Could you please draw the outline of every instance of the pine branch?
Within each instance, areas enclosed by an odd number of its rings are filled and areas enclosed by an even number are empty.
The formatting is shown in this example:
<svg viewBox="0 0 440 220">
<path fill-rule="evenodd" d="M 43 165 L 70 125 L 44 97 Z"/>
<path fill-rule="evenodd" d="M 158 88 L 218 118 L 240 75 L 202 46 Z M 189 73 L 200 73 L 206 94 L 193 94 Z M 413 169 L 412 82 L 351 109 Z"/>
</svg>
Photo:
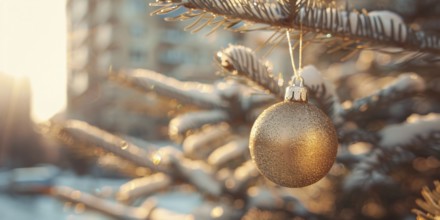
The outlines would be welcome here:
<svg viewBox="0 0 440 220">
<path fill-rule="evenodd" d="M 114 202 L 108 201 L 87 193 L 78 191 L 78 190 L 63 186 L 64 187 L 55 187 L 52 189 L 52 193 L 54 196 L 66 201 L 83 204 L 88 207 L 87 208 L 95 210 L 118 219 L 125 219 L 140 220 L 147 219 L 150 214 L 150 212 L 154 210 L 154 207 L 147 207 L 145 206 L 140 208 L 128 206 Z"/>
<path fill-rule="evenodd" d="M 322 84 L 318 86 L 308 87 L 308 94 L 309 96 L 314 98 L 315 102 L 316 105 L 325 113 L 330 116 L 333 116 L 334 112 L 333 105 L 334 107 L 334 102 L 331 96 L 328 95 L 326 88 L 324 84 Z"/>
<path fill-rule="evenodd" d="M 247 188 L 254 184 L 256 180 L 260 178 L 261 176 L 257 168 L 253 162 L 254 161 L 248 160 L 242 164 L 233 171 L 232 175 L 229 175 L 227 179 L 224 181 L 225 185 L 225 187 L 230 193 L 235 194 L 239 194 L 245 192 Z"/>
<path fill-rule="evenodd" d="M 437 71 L 436 71 L 440 66 L 440 56 L 431 54 L 416 52 L 411 52 L 404 51 L 400 52 L 391 54 L 392 58 L 390 62 L 384 65 L 379 65 L 378 63 L 374 63 L 368 71 L 376 75 L 383 75 L 388 74 L 394 72 L 415 72 L 422 77 L 430 75 L 436 75 Z"/>
<path fill-rule="evenodd" d="M 220 182 L 216 180 L 214 170 L 209 165 L 202 161 L 192 160 L 182 157 L 173 162 L 180 176 L 193 185 L 200 191 L 208 194 L 209 195 L 215 196 L 219 197 L 222 192 L 222 186 Z"/>
<path fill-rule="evenodd" d="M 120 186 L 119 190 L 117 194 L 117 199 L 120 201 L 128 204 L 135 200 L 139 198 L 146 197 L 156 192 L 167 188 L 171 185 L 173 180 L 168 176 L 161 173 L 157 173 L 149 176 L 134 179 Z"/>
<path fill-rule="evenodd" d="M 200 111 L 187 113 L 174 118 L 170 121 L 169 126 L 169 135 L 171 139 L 177 141 L 181 140 L 188 135 L 193 132 L 197 129 L 201 129 L 203 126 L 216 124 L 230 120 L 229 116 L 226 112 L 219 110 L 214 110 L 210 111 Z"/>
<path fill-rule="evenodd" d="M 192 212 L 193 216 L 188 219 L 213 220 L 220 220 L 239 219 L 242 214 L 243 210 L 231 204 L 226 201 L 205 201 Z M 217 211 L 221 209 L 221 212 Z"/>
<path fill-rule="evenodd" d="M 268 91 L 272 94 L 281 99 L 285 98 L 284 97 L 284 87 L 285 89 L 284 81 L 281 77 L 277 77 L 273 76 L 269 67 L 257 58 L 252 50 L 243 46 L 237 45 L 230 45 L 229 47 L 223 50 L 218 52 L 216 59 L 219 65 L 225 70 L 229 72 L 233 75 L 243 76 L 253 82 L 261 88 Z"/>
<path fill-rule="evenodd" d="M 53 125 L 51 132 L 57 137 L 69 144 L 73 146 L 80 145 L 88 146 L 103 150 L 105 152 L 110 152 L 119 157 L 142 167 L 146 167 L 155 172 L 161 172 L 172 177 L 179 177 L 195 185 L 199 191 L 218 196 L 220 192 L 220 183 L 216 182 L 213 176 L 213 172 L 209 166 L 201 161 L 197 162 L 193 162 L 181 156 L 181 152 L 177 153 L 173 150 L 166 148 L 162 148 L 158 151 L 149 153 L 133 144 L 121 138 L 92 126 L 84 122 L 71 120 L 60 124 Z M 223 140 L 227 140 L 223 134 L 222 137 Z M 173 170 L 170 166 L 177 168 Z"/>
<path fill-rule="evenodd" d="M 102 155 L 97 158 L 96 163 L 98 166 L 113 173 L 121 174 L 122 175 L 131 178 L 135 178 L 151 174 L 152 171 L 148 168 L 142 167 L 135 164 L 130 161 L 124 159 L 115 155 L 112 153 L 108 153 L 103 155 Z M 87 150 L 90 151 L 90 148 Z M 74 147 L 77 148 L 77 146 Z M 84 154 L 79 155 L 80 156 Z"/>
<path fill-rule="evenodd" d="M 119 73 L 111 73 L 110 79 L 119 84 L 131 88 L 136 89 L 142 92 L 154 92 L 165 97 L 178 100 L 182 103 L 192 104 L 204 108 L 223 108 L 227 106 L 225 102 L 220 97 L 215 95 L 215 90 L 213 86 L 205 84 L 193 82 L 182 82 L 155 72 L 146 70 L 129 70 Z"/>
<path fill-rule="evenodd" d="M 257 85 L 258 87 L 268 91 L 276 97 L 283 100 L 286 84 L 281 77 L 274 77 L 271 73 L 268 66 L 262 63 L 251 49 L 238 45 L 230 45 L 229 47 L 217 53 L 217 61 L 222 68 L 233 75 L 243 76 L 248 79 L 250 85 Z M 321 73 L 313 66 L 307 66 L 302 69 L 302 75 L 305 82 L 305 86 L 309 88 L 309 93 L 310 99 L 314 100 L 318 107 L 322 109 L 326 114 L 332 117 L 334 121 L 340 121 L 339 115 L 342 107 L 340 106 L 339 99 L 334 90 L 323 78 Z"/>
<path fill-rule="evenodd" d="M 336 94 L 335 87 L 327 80 L 325 80 L 322 74 L 314 65 L 309 65 L 302 68 L 301 73 L 304 79 L 304 83 L 308 90 L 308 95 L 313 102 L 325 113 L 337 124 L 341 122 L 340 116 L 342 107 L 341 106 L 338 95 Z"/>
<path fill-rule="evenodd" d="M 104 156 L 106 152 L 102 151 L 98 148 L 93 148 L 96 146 L 91 146 L 85 142 L 81 142 L 78 140 L 73 138 L 69 133 L 65 132 L 63 128 L 63 124 L 59 123 L 51 122 L 45 122 L 47 123 L 42 123 L 37 126 L 38 130 L 42 135 L 46 135 L 54 138 L 54 139 L 59 141 L 66 146 L 70 156 L 76 159 L 84 160 L 84 162 L 88 161 L 88 162 L 92 161 L 95 162 L 99 157 Z M 134 165 L 131 161 L 126 161 L 131 164 Z M 93 149 L 95 150 L 90 150 Z"/>
<path fill-rule="evenodd" d="M 273 219 L 293 219 L 298 216 L 294 213 L 288 212 L 283 210 L 277 211 L 273 210 L 269 210 L 254 208 L 250 209 L 249 209 L 241 219 L 244 220 L 264 219 L 266 220 Z"/>
<path fill-rule="evenodd" d="M 422 195 L 423 199 L 417 199 L 416 201 L 417 205 L 423 210 L 413 209 L 412 212 L 416 214 L 417 214 L 418 218 L 416 219 L 427 220 L 436 220 L 440 219 L 440 181 L 435 181 L 434 184 L 434 188 L 435 189 L 431 190 L 427 187 L 424 187 L 422 191 Z"/>
<path fill-rule="evenodd" d="M 86 150 L 92 154 L 97 154 L 93 149 L 98 149 L 104 152 L 111 153 L 138 166 L 145 167 L 153 171 L 157 171 L 167 173 L 170 171 L 165 167 L 159 166 L 153 161 L 152 154 L 137 146 L 119 137 L 81 121 L 70 120 L 62 123 L 52 123 L 48 128 L 47 132 L 50 132 L 53 136 L 74 148 L 78 146 L 87 147 Z"/>
<path fill-rule="evenodd" d="M 177 15 L 173 14 L 166 20 L 184 20 L 198 18 L 188 29 L 198 26 L 194 31 L 198 31 L 205 26 L 212 25 L 216 31 L 221 25 L 228 29 L 235 29 L 240 31 L 247 30 L 255 23 L 268 25 L 265 29 L 277 29 L 281 28 L 294 29 L 319 34 L 329 34 L 330 38 L 338 37 L 346 42 L 339 50 L 352 44 L 367 48 L 373 47 L 380 48 L 384 46 L 391 47 L 399 47 L 405 49 L 440 54 L 440 37 L 426 32 L 413 30 L 410 26 L 406 25 L 399 16 L 389 11 L 373 11 L 368 14 L 345 10 L 339 10 L 328 4 L 318 4 L 314 1 L 308 0 L 284 0 L 268 2 L 264 2 L 249 0 L 227 0 L 217 1 L 195 0 L 181 0 L 176 1 L 160 0 L 150 5 L 163 7 L 151 14 L 166 14 L 182 8 L 188 9 Z M 313 39 L 319 39 L 317 34 Z M 358 42 L 365 42 L 360 46 Z M 243 24 L 238 25 L 242 20 Z"/>
<path fill-rule="evenodd" d="M 393 169 L 398 167 L 401 165 L 410 161 L 414 158 L 414 155 L 407 151 L 398 149 L 390 150 L 386 150 L 378 148 L 371 152 L 368 156 L 362 159 L 360 163 L 354 166 L 349 176 L 347 176 L 344 182 L 344 189 L 350 191 L 356 189 L 361 189 L 366 191 L 377 185 L 389 185 L 394 183 L 394 180 L 388 175 Z"/>
<path fill-rule="evenodd" d="M 340 129 L 339 132 L 340 139 L 339 141 L 340 143 L 349 144 L 359 142 L 365 142 L 369 143 L 374 144 L 378 143 L 380 139 L 379 135 L 374 132 L 363 130 L 359 128 L 355 128 L 355 129 L 348 130 Z"/>
<path fill-rule="evenodd" d="M 248 138 L 239 138 L 235 140 L 232 140 L 226 144 L 218 148 L 212 152 L 209 156 L 207 160 L 208 164 L 209 164 L 218 170 L 221 168 L 228 166 L 229 167 L 233 167 L 239 160 L 240 164 L 247 159 L 246 155 L 249 155 L 248 146 Z"/>
<path fill-rule="evenodd" d="M 308 212 L 298 199 L 292 196 L 292 193 L 285 190 L 281 188 L 272 188 L 261 186 L 251 191 L 247 191 L 248 209 L 269 210 L 274 213 L 278 211 L 282 212 L 287 215 L 283 219 L 290 219 L 296 217 L 304 217 L 308 219 L 320 219 L 315 214 Z M 257 216 L 256 215 L 257 219 L 262 219 L 263 216 Z"/>
<path fill-rule="evenodd" d="M 161 208 L 157 208 L 155 204 L 143 204 L 142 207 L 135 207 L 129 206 L 106 200 L 84 192 L 81 192 L 75 189 L 68 187 L 54 187 L 52 190 L 52 195 L 62 200 L 85 205 L 89 209 L 98 211 L 106 215 L 117 219 L 130 220 L 143 220 L 147 219 L 156 220 L 167 218 L 171 216 L 179 219 L 183 219 L 189 217 L 188 215 L 180 214 L 167 210 Z"/>
<path fill-rule="evenodd" d="M 418 74 L 402 74 L 394 81 L 386 87 L 377 91 L 369 96 L 353 101 L 349 107 L 345 108 L 343 114 L 342 112 L 344 118 L 349 119 L 360 118 L 367 117 L 372 111 L 376 111 L 380 109 L 380 107 L 387 106 L 399 100 L 405 99 L 416 94 L 425 90 L 425 83 L 422 78 L 417 75 Z"/>
<path fill-rule="evenodd" d="M 388 175 L 391 171 L 402 165 L 411 161 L 417 156 L 427 157 L 428 156 L 433 156 L 440 159 L 440 126 L 440 117 L 432 115 L 415 118 L 409 118 L 407 123 L 399 125 L 392 125 L 383 129 L 379 134 L 382 137 L 378 147 L 365 158 L 360 163 L 354 167 L 352 172 L 345 182 L 346 189 L 360 188 L 369 188 L 376 184 L 390 183 L 392 181 Z"/>
<path fill-rule="evenodd" d="M 400 124 L 390 125 L 384 128 L 379 132 L 380 139 L 379 145 L 383 148 L 394 148 L 397 146 L 407 146 L 416 145 L 420 144 L 426 147 L 422 147 L 418 150 L 427 150 L 428 143 L 432 142 L 434 143 L 431 150 L 436 151 L 440 151 L 440 147 L 435 145 L 439 143 L 440 136 L 437 134 L 440 133 L 440 115 L 432 113 L 424 116 L 414 115 L 408 117 L 406 122 Z M 424 139 L 423 141 L 417 140 L 421 138 Z"/>
<path fill-rule="evenodd" d="M 261 94 L 251 94 L 244 102 L 242 105 L 245 106 L 244 109 L 247 113 L 257 108 L 264 107 L 274 103 L 276 100 L 276 99 L 273 95 L 269 94 L 265 95 Z"/>
<path fill-rule="evenodd" d="M 228 142 L 232 137 L 232 132 L 230 127 L 226 124 L 215 125 L 206 127 L 201 131 L 196 133 L 189 136 L 184 140 L 182 145 L 184 153 L 188 157 L 194 159 L 204 159 L 213 151 L 217 148 Z"/>
</svg>

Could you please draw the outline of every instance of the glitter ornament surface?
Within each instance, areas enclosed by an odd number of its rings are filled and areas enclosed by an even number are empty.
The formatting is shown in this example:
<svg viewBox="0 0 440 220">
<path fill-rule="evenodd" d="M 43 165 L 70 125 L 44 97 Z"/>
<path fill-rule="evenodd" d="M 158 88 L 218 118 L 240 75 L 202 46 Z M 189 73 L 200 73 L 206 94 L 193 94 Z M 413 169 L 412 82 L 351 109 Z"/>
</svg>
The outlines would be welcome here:
<svg viewBox="0 0 440 220">
<path fill-rule="evenodd" d="M 256 164 L 261 173 L 267 178 L 276 184 L 287 187 L 303 187 L 315 183 L 326 175 L 332 166 L 336 157 L 338 145 L 337 135 L 334 127 L 330 119 L 317 107 L 306 102 L 294 102 L 286 101 L 274 105 L 267 109 L 258 117 L 253 126 L 250 138 L 250 151 L 252 159 Z"/>
</svg>

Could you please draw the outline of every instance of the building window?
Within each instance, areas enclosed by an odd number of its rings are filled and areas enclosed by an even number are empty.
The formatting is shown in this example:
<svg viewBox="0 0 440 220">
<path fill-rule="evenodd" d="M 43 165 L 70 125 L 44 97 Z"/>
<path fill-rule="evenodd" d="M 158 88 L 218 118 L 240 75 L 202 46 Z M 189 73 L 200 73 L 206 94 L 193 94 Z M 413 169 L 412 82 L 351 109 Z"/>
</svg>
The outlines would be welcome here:
<svg viewBox="0 0 440 220">
<path fill-rule="evenodd" d="M 132 49 L 129 53 L 131 63 L 135 65 L 139 65 L 143 64 L 146 59 L 146 55 L 145 52 L 139 49 Z"/>
<path fill-rule="evenodd" d="M 180 43 L 185 40 L 186 35 L 185 34 L 185 33 L 179 30 L 168 29 L 163 31 L 163 35 L 161 39 L 163 43 L 176 44 Z"/>
<path fill-rule="evenodd" d="M 193 58 L 193 54 L 189 51 L 187 51 L 179 49 L 169 49 L 171 50 L 163 51 L 159 56 L 160 62 L 166 65 L 176 65 L 185 63 L 186 64 L 194 64 Z"/>
<path fill-rule="evenodd" d="M 145 0 L 131 0 L 130 3 L 130 7 L 133 12 L 138 13 L 146 13 L 147 9 L 147 4 Z"/>
<path fill-rule="evenodd" d="M 135 24 L 130 27 L 130 32 L 131 36 L 136 37 L 134 38 L 139 38 L 143 37 L 145 32 L 145 28 L 141 25 L 139 24 Z"/>
</svg>

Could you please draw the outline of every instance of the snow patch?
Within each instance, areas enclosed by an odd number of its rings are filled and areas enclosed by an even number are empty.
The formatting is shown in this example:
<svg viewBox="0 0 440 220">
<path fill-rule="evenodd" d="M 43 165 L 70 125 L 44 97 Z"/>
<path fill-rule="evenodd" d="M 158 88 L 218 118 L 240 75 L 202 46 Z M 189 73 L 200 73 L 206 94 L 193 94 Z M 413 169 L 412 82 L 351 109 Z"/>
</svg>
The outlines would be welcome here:
<svg viewBox="0 0 440 220">
<path fill-rule="evenodd" d="M 382 138 L 379 144 L 384 147 L 393 147 L 410 143 L 415 137 L 419 136 L 426 135 L 434 131 L 440 131 L 440 114 L 431 113 L 425 116 L 415 115 L 411 115 L 405 122 L 401 124 L 393 125 L 388 126 L 381 130 L 379 134 Z"/>
</svg>

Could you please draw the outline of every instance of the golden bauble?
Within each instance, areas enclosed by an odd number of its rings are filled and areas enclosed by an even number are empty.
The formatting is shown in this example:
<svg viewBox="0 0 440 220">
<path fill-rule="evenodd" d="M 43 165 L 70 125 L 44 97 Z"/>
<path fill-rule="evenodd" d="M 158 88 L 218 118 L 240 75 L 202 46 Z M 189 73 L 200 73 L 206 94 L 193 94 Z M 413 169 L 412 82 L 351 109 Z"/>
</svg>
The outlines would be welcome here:
<svg viewBox="0 0 440 220">
<path fill-rule="evenodd" d="M 274 105 L 267 109 L 258 117 L 253 126 L 250 137 L 250 151 L 252 159 L 256 164 L 261 173 L 267 178 L 276 184 L 287 187 L 303 187 L 315 183 L 326 175 L 332 166 L 336 157 L 338 145 L 338 141 L 336 132 L 331 120 L 317 107 L 306 102 L 294 102 L 286 101 Z"/>
</svg>

